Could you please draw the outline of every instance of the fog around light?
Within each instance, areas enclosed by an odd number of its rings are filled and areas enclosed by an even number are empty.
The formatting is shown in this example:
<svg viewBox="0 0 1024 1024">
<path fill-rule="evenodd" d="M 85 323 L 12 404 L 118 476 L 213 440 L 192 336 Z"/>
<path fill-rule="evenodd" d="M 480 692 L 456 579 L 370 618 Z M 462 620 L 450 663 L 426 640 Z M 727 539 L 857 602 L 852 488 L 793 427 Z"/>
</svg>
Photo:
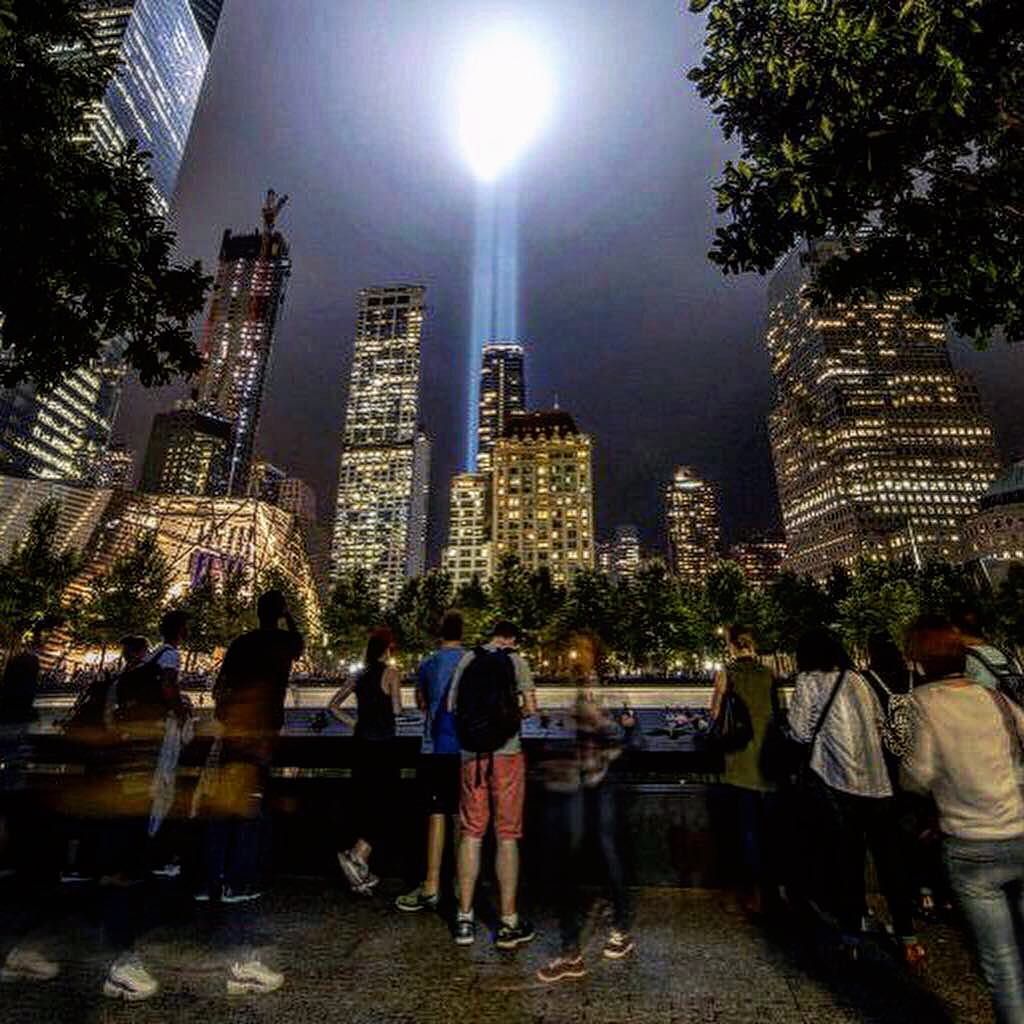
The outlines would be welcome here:
<svg viewBox="0 0 1024 1024">
<path fill-rule="evenodd" d="M 493 181 L 510 166 L 539 133 L 549 113 L 553 94 L 552 77 L 540 49 L 523 34 L 504 29 L 477 40 L 472 46 L 461 68 L 458 80 L 458 132 L 460 145 L 474 175 L 482 181 Z"/>
</svg>

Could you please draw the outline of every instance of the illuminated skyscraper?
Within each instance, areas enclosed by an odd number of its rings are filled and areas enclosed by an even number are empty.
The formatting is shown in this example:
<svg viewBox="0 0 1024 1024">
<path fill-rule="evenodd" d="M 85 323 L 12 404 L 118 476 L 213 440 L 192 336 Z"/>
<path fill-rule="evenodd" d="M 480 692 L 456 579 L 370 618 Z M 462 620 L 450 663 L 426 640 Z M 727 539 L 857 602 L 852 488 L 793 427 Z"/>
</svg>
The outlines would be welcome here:
<svg viewBox="0 0 1024 1024">
<path fill-rule="evenodd" d="M 741 567 L 748 582 L 754 587 L 766 587 L 781 575 L 786 553 L 786 545 L 784 541 L 776 539 L 760 538 L 740 542 L 731 546 L 727 557 Z"/>
<path fill-rule="evenodd" d="M 88 0 L 86 16 L 95 23 L 95 34 L 101 50 L 117 53 L 121 64 L 89 124 L 93 137 L 103 151 L 118 152 L 128 140 L 137 140 L 141 149 L 152 154 L 151 173 L 164 210 L 170 205 L 206 71 L 209 51 L 188 0 Z"/>
<path fill-rule="evenodd" d="M 280 504 L 281 488 L 287 476 L 286 472 L 265 460 L 255 460 L 252 465 L 249 477 L 248 490 L 248 496 L 256 498 L 276 505 Z"/>
<path fill-rule="evenodd" d="M 513 414 L 508 420 L 503 437 L 493 446 L 493 488 L 492 531 L 494 564 L 505 554 L 514 554 L 527 569 L 548 568 L 555 583 L 567 584 L 576 570 L 593 568 L 595 559 L 592 460 L 592 438 L 580 432 L 569 414 L 559 410 Z"/>
<path fill-rule="evenodd" d="M 316 495 L 312 487 L 305 481 L 299 478 L 288 477 L 280 484 L 278 503 L 280 507 L 295 514 L 300 521 L 316 523 L 317 519 L 317 504 Z"/>
<path fill-rule="evenodd" d="M 943 325 L 915 315 L 908 295 L 892 295 L 858 304 L 814 309 L 805 291 L 813 265 L 835 250 L 836 242 L 818 242 L 789 254 L 771 281 L 766 339 L 777 389 L 769 429 L 788 548 L 787 565 L 796 571 L 823 578 L 834 564 L 851 565 L 861 556 L 955 557 L 963 523 L 999 469 L 992 432 L 971 379 L 951 366 Z"/>
<path fill-rule="evenodd" d="M 462 473 L 453 477 L 450 490 L 448 532 L 448 543 L 443 552 L 442 567 L 449 575 L 456 590 L 472 582 L 475 577 L 480 583 L 486 583 L 491 573 L 491 546 L 490 542 L 491 520 L 491 475 L 482 473 Z"/>
<path fill-rule="evenodd" d="M 491 467 L 491 453 L 496 440 L 503 435 L 505 426 L 511 415 L 524 411 L 526 406 L 524 355 L 522 346 L 518 344 L 493 342 L 482 347 L 477 433 L 477 472 L 488 473 Z"/>
<path fill-rule="evenodd" d="M 242 496 L 246 494 L 270 355 L 291 271 L 289 247 L 281 233 L 275 230 L 276 218 L 287 197 L 279 198 L 270 190 L 263 209 L 264 229 L 235 237 L 230 230 L 224 232 L 213 293 L 202 336 L 205 365 L 199 379 L 198 402 L 199 408 L 233 421 L 233 432 L 226 476 L 227 494 Z"/>
<path fill-rule="evenodd" d="M 699 477 L 691 467 L 678 467 L 665 491 L 665 505 L 666 523 L 672 571 L 683 580 L 698 584 L 703 582 L 719 557 L 720 534 L 718 500 L 713 485 Z"/>
<path fill-rule="evenodd" d="M 135 452 L 122 443 L 117 443 L 108 446 L 101 456 L 94 477 L 95 487 L 104 488 L 131 489 L 134 472 Z"/>
<path fill-rule="evenodd" d="M 187 0 L 88 0 L 85 13 L 92 23 L 100 50 L 117 54 L 122 64 L 90 118 L 87 129 L 102 152 L 119 152 L 128 140 L 136 139 L 141 149 L 152 153 L 151 172 L 155 187 L 154 200 L 161 211 L 168 210 L 207 66 L 208 51 Z M 112 346 L 91 364 L 69 375 L 48 393 L 39 393 L 30 382 L 0 391 L 0 468 L 15 475 L 94 482 L 118 409 L 124 373 L 118 345 Z"/>
<path fill-rule="evenodd" d="M 332 553 L 332 574 L 336 576 L 360 569 L 367 571 L 381 601 L 389 604 L 397 595 L 405 578 L 421 572 L 425 566 L 427 499 L 429 487 L 430 441 L 419 425 L 419 380 L 425 288 L 416 284 L 361 289 L 342 447 Z"/>
<path fill-rule="evenodd" d="M 232 420 L 200 411 L 187 403 L 178 408 L 155 416 L 146 452 L 139 489 L 144 492 L 195 496 L 224 494 L 226 490 L 226 474 L 232 434 Z"/>
</svg>

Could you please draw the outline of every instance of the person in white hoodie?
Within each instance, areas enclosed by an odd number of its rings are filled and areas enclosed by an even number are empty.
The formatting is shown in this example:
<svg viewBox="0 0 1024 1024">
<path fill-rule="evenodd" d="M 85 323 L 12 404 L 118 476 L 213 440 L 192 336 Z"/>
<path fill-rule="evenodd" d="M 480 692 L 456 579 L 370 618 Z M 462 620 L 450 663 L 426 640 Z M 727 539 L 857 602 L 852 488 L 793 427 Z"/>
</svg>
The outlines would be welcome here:
<svg viewBox="0 0 1024 1024">
<path fill-rule="evenodd" d="M 930 617 L 918 620 L 908 634 L 908 653 L 926 684 L 914 690 L 914 746 L 901 767 L 905 787 L 932 794 L 937 805 L 943 837 L 943 858 L 951 887 L 972 935 L 977 955 L 1000 1024 L 1024 1023 L 1024 950 L 1020 936 L 1024 918 L 1024 795 L 1021 788 L 1021 771 L 1024 760 L 1024 712 L 1001 693 L 966 675 L 966 650 L 961 633 L 946 620 Z"/>
</svg>

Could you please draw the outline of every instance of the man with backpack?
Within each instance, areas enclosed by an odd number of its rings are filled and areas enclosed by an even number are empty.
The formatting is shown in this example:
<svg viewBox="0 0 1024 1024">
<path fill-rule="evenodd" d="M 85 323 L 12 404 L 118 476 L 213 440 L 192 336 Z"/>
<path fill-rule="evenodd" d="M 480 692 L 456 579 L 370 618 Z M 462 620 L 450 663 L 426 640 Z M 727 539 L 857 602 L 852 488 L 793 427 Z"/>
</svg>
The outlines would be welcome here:
<svg viewBox="0 0 1024 1024">
<path fill-rule="evenodd" d="M 954 612 L 953 622 L 960 633 L 967 655 L 965 677 L 986 688 L 1003 692 L 1019 705 L 1024 706 L 1024 671 L 1014 657 L 992 643 L 984 637 L 978 614 L 974 607 L 964 606 Z"/>
<path fill-rule="evenodd" d="M 474 895 L 480 869 L 481 845 L 490 824 L 492 800 L 497 845 L 496 868 L 500 892 L 500 922 L 495 941 L 497 948 L 509 951 L 531 941 L 536 936 L 531 924 L 518 916 L 516 905 L 519 868 L 519 841 L 522 836 L 525 789 L 525 765 L 520 736 L 521 718 L 536 713 L 537 705 L 532 675 L 525 660 L 515 650 L 519 629 L 509 621 L 496 623 L 489 643 L 465 654 L 455 671 L 449 696 L 449 709 L 454 711 L 457 736 L 462 750 L 462 774 L 460 799 L 459 900 L 454 941 L 459 945 L 471 945 L 475 940 Z"/>
<path fill-rule="evenodd" d="M 107 782 L 111 811 L 102 840 L 105 868 L 101 882 L 104 892 L 104 928 L 107 941 L 117 952 L 102 990 L 106 996 L 132 1002 L 147 999 L 156 993 L 159 985 L 134 952 L 141 900 L 141 885 L 145 877 L 150 850 L 149 826 L 154 782 L 169 714 L 183 722 L 190 709 L 179 688 L 180 650 L 188 635 L 188 614 L 181 610 L 172 610 L 163 615 L 159 626 L 163 642 L 146 658 L 125 670 L 116 682 L 112 721 L 117 740 L 108 769 Z"/>
<path fill-rule="evenodd" d="M 448 706 L 448 697 L 454 674 L 465 653 L 462 643 L 463 619 L 457 611 L 447 612 L 442 622 L 440 648 L 422 662 L 417 672 L 416 700 L 425 717 L 424 731 L 418 772 L 428 817 L 426 874 L 423 883 L 410 893 L 398 896 L 396 907 L 403 912 L 415 912 L 425 909 L 436 910 L 439 902 L 440 879 L 446 834 L 446 820 L 458 815 L 461 778 L 461 752 L 455 726 L 455 716 Z"/>
</svg>

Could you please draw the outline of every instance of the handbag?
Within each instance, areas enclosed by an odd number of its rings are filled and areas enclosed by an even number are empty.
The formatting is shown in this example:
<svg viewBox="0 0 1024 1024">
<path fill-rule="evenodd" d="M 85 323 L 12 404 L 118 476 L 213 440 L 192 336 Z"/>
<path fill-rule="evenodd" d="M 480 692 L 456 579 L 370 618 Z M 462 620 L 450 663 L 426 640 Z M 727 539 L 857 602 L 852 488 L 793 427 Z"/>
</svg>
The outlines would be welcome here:
<svg viewBox="0 0 1024 1024">
<path fill-rule="evenodd" d="M 749 709 L 728 681 L 718 712 L 713 725 L 712 735 L 722 749 L 728 753 L 738 752 L 746 748 L 753 740 L 754 732 Z"/>
<path fill-rule="evenodd" d="M 827 719 L 847 672 L 842 670 L 814 727 L 810 741 L 806 743 L 795 740 L 789 728 L 787 713 L 779 703 L 779 691 L 782 684 L 780 680 L 773 684 L 771 695 L 773 711 L 762 746 L 759 768 L 767 780 L 779 783 L 786 781 L 807 782 L 810 771 L 810 762 L 819 734 Z"/>
</svg>

